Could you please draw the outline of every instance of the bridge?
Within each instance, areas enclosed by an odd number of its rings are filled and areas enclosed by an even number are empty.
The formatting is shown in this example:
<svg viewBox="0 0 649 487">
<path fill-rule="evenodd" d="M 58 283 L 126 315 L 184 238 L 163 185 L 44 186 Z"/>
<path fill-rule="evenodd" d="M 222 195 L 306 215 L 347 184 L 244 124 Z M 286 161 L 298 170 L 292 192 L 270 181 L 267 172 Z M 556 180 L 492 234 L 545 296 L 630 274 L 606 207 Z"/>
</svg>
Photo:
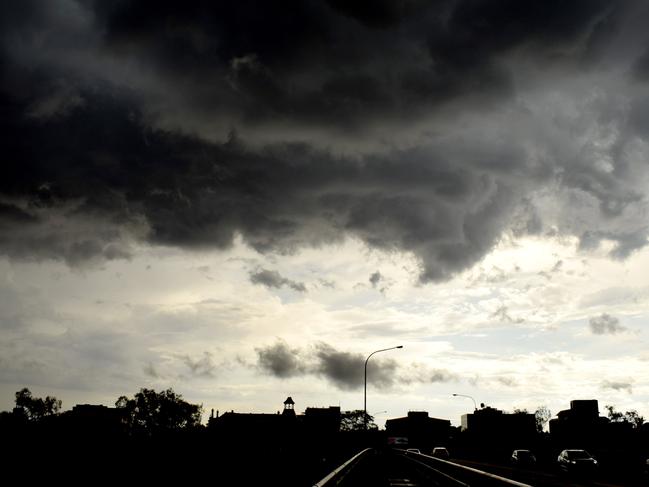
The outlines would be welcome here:
<svg viewBox="0 0 649 487">
<path fill-rule="evenodd" d="M 335 469 L 313 486 L 316 487 L 430 487 L 526 487 L 587 486 L 599 486 L 628 485 L 613 483 L 600 483 L 590 479 L 566 478 L 554 472 L 546 472 L 539 470 L 518 469 L 486 464 L 482 465 L 483 469 L 469 466 L 469 462 L 460 460 L 448 461 L 419 453 L 396 449 L 373 449 L 369 448 L 360 452 Z"/>
</svg>

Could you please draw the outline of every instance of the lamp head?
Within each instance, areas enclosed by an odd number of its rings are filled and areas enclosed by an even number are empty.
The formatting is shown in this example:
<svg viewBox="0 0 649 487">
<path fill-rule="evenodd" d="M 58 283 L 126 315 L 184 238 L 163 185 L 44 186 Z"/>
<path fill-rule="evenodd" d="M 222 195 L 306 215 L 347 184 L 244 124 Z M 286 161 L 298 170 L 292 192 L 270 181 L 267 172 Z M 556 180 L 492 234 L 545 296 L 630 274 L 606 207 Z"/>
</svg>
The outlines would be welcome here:
<svg viewBox="0 0 649 487">
<path fill-rule="evenodd" d="M 395 348 L 401 349 L 404 347 L 401 345 L 400 345 Z"/>
</svg>

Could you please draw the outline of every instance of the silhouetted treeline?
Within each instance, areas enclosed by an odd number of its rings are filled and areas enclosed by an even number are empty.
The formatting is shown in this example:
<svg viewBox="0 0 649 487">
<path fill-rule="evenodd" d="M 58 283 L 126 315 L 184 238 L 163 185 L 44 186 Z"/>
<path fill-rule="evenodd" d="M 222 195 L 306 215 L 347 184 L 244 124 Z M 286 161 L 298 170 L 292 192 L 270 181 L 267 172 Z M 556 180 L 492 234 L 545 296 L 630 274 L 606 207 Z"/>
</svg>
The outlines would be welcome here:
<svg viewBox="0 0 649 487">
<path fill-rule="evenodd" d="M 102 481 L 123 483 L 123 479 L 151 483 L 176 481 L 186 483 L 210 478 L 217 484 L 250 485 L 260 482 L 296 486 L 312 484 L 369 443 L 379 447 L 386 440 L 368 414 L 369 433 L 365 435 L 363 411 L 352 411 L 341 414 L 339 408 L 308 408 L 304 415 L 296 415 L 292 409 L 284 412 L 289 414 L 250 414 L 226 413 L 210 422 L 210 427 L 201 424 L 202 406 L 189 403 L 171 389 L 158 392 L 151 389 L 142 389 L 131 397 L 120 396 L 113 407 L 99 405 L 81 404 L 61 413 L 61 401 L 49 396 L 43 399 L 34 397 L 27 388 L 16 393 L 16 406 L 13 411 L 0 413 L 0 433 L 11 449 L 3 461 L 28 474 L 32 481 L 47 481 L 59 477 L 72 484 Z M 341 416 L 347 431 L 340 432 Z"/>
<path fill-rule="evenodd" d="M 201 425 L 202 405 L 194 405 L 183 400 L 181 395 L 175 393 L 171 388 L 160 392 L 142 388 L 132 399 L 122 395 L 115 403 L 116 408 L 120 411 L 122 420 L 127 430 L 134 433 L 154 434 L 160 432 L 199 427 Z"/>
<path fill-rule="evenodd" d="M 245 485 L 261 482 L 292 486 L 312 484 L 358 451 L 369 446 L 385 448 L 392 436 L 405 436 L 407 443 L 393 446 L 419 449 L 428 455 L 435 446 L 448 447 L 453 457 L 506 463 L 513 449 L 529 449 L 535 453 L 540 466 L 552 467 L 559 451 L 566 448 L 586 448 L 600 460 L 604 472 L 609 470 L 617 475 L 636 475 L 649 454 L 649 426 L 636 411 L 619 412 L 613 406 L 604 406 L 608 416 L 600 416 L 596 400 L 572 401 L 569 409 L 560 412 L 550 422 L 550 433 L 542 430 L 551 415 L 543 406 L 534 413 L 518 410 L 511 414 L 485 406 L 462 417 L 462 427 L 451 427 L 449 421 L 430 417 L 424 412 L 410 412 L 406 417 L 389 420 L 387 431 L 379 430 L 371 417 L 360 410 L 341 412 L 339 407 L 307 408 L 300 416 L 294 412 L 292 398 L 286 399 L 284 413 L 258 414 L 229 412 L 213 415 L 207 425 L 201 425 L 202 405 L 190 404 L 171 389 L 158 392 L 152 389 L 142 389 L 131 397 L 120 396 L 113 407 L 83 404 L 61 413 L 61 401 L 53 397 L 37 398 L 26 388 L 16 392 L 14 411 L 0 413 L 0 433 L 11 451 L 4 459 L 6 464 L 23 470 L 36 479 L 50 480 L 50 475 L 62 475 L 72 484 L 94 482 L 99 471 L 103 480 L 156 482 L 173 481 L 191 482 L 211 477 L 217 485 L 230 483 Z"/>
</svg>

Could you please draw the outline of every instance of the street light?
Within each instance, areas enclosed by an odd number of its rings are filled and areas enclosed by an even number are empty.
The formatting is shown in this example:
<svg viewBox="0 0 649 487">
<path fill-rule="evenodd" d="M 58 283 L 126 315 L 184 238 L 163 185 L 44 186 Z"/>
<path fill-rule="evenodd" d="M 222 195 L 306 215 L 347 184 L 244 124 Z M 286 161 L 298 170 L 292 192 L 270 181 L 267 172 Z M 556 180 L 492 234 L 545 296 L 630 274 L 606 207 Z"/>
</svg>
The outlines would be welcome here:
<svg viewBox="0 0 649 487">
<path fill-rule="evenodd" d="M 370 358 L 375 354 L 381 352 L 397 349 L 403 348 L 403 345 L 393 347 L 384 349 L 377 350 L 373 352 L 369 355 L 365 361 L 364 374 L 364 421 L 365 431 L 367 428 L 367 370 L 367 365 Z"/>
<path fill-rule="evenodd" d="M 468 398 L 472 400 L 474 404 L 474 411 L 477 411 L 477 407 L 475 399 L 471 396 L 467 395 L 453 393 L 452 396 L 459 397 L 463 397 Z"/>
</svg>

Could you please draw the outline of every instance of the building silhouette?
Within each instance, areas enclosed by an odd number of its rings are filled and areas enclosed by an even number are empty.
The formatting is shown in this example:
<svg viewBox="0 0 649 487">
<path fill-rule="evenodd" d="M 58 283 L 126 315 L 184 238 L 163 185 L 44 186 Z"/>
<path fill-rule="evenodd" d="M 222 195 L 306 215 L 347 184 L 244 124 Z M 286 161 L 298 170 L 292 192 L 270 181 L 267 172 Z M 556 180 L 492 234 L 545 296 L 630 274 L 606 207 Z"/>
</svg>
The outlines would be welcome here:
<svg viewBox="0 0 649 487">
<path fill-rule="evenodd" d="M 282 414 L 286 417 L 295 417 L 294 403 L 293 399 L 289 396 L 284 402 L 284 409 Z"/>
<path fill-rule="evenodd" d="M 447 445 L 449 439 L 451 428 L 451 422 L 447 420 L 429 417 L 428 411 L 410 411 L 406 417 L 390 419 L 386 421 L 386 434 L 388 438 L 407 438 L 408 446 L 418 448 L 423 452 L 429 452 L 436 446 L 443 446 Z"/>
<path fill-rule="evenodd" d="M 331 406 L 326 408 L 307 407 L 301 419 L 306 430 L 317 435 L 324 435 L 329 436 L 334 435 L 340 431 L 341 415 L 340 407 Z"/>
<path fill-rule="evenodd" d="M 485 407 L 461 416 L 461 432 L 466 443 L 472 447 L 488 451 L 496 455 L 518 448 L 529 448 L 535 441 L 537 437 L 536 419 L 534 414 L 523 412 L 507 413 L 491 407 Z"/>
<path fill-rule="evenodd" d="M 607 435 L 607 426 L 609 422 L 608 418 L 599 416 L 598 401 L 591 398 L 591 400 L 572 400 L 570 403 L 570 409 L 560 411 L 555 418 L 550 420 L 549 425 L 550 433 L 553 443 L 573 448 L 593 448 L 600 444 Z"/>
<path fill-rule="evenodd" d="M 318 408 L 308 407 L 303 415 L 296 415 L 294 400 L 290 396 L 283 402 L 284 407 L 282 412 L 270 413 L 239 413 L 232 411 L 210 417 L 208 424 L 208 430 L 212 432 L 217 440 L 227 445 L 247 447 L 256 446 L 262 446 L 275 449 L 286 449 L 304 443 L 305 438 L 312 437 L 322 442 L 331 442 L 340 429 L 341 413 L 339 407 Z"/>
</svg>

